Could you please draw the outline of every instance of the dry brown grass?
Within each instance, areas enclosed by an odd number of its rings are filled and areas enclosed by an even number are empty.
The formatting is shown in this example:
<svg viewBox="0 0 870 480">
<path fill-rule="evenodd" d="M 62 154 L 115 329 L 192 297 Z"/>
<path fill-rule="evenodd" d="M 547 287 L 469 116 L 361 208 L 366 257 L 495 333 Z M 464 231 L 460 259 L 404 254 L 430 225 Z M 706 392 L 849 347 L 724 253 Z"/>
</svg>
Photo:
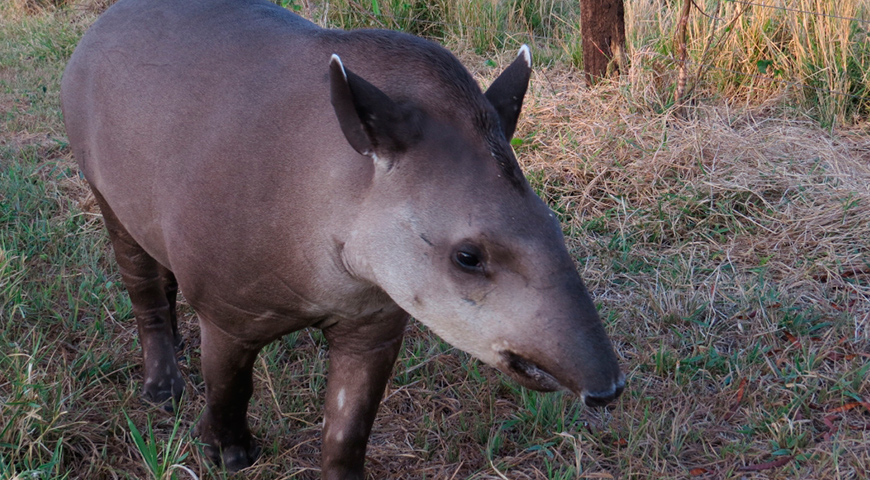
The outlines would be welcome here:
<svg viewBox="0 0 870 480">
<path fill-rule="evenodd" d="M 833 265 L 865 271 L 868 251 L 860 239 L 870 235 L 870 197 L 866 197 L 870 183 L 870 146 L 865 123 L 833 134 L 819 128 L 815 122 L 791 118 L 762 106 L 739 107 L 729 105 L 697 106 L 685 117 L 657 115 L 619 95 L 616 85 L 607 85 L 590 92 L 576 87 L 577 80 L 575 72 L 541 72 L 548 82 L 539 82 L 534 102 L 525 106 L 526 121 L 518 134 L 533 139 L 520 153 L 527 170 L 543 172 L 548 195 L 570 213 L 577 229 L 586 221 L 619 209 L 640 213 L 619 226 L 642 231 L 643 239 L 678 246 L 698 238 L 708 241 L 708 248 L 722 250 L 736 267 L 755 267 L 760 257 L 775 262 L 770 272 L 777 281 L 792 281 L 834 273 Z M 720 225 L 728 228 L 727 236 L 711 236 L 710 229 Z M 854 244 L 857 248 L 844 256 L 841 246 Z M 649 214 L 658 207 L 659 215 Z"/>
</svg>

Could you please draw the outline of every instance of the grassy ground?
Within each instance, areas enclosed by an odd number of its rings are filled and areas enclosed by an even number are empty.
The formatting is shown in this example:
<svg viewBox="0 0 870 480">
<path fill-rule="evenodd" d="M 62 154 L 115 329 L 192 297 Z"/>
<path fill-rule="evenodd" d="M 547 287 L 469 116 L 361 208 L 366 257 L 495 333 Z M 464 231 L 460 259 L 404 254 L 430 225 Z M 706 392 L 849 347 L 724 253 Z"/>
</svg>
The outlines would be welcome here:
<svg viewBox="0 0 870 480">
<path fill-rule="evenodd" d="M 514 146 L 532 183 L 562 217 L 570 247 L 607 324 L 629 379 L 625 395 L 608 410 L 586 410 L 571 395 L 530 393 L 443 342 L 418 325 L 412 325 L 374 429 L 368 453 L 369 478 L 492 479 L 659 478 L 866 478 L 870 468 L 870 137 L 865 117 L 853 116 L 822 128 L 813 108 L 803 108 L 789 87 L 756 92 L 708 84 L 699 101 L 677 117 L 666 106 L 668 72 L 643 61 L 635 44 L 631 76 L 587 90 L 580 83 L 581 75 L 554 55 L 546 68 L 537 68 Z M 205 463 L 189 433 L 203 405 L 195 314 L 182 302 L 181 327 L 189 343 L 180 363 L 189 381 L 186 403 L 175 417 L 139 402 L 140 355 L 129 303 L 112 260 L 99 215 L 69 152 L 59 112 L 58 85 L 64 62 L 95 15 L 81 8 L 26 15 L 0 11 L 0 479 L 17 478 L 230 478 Z M 318 332 L 303 330 L 267 347 L 258 363 L 250 420 L 264 452 L 247 479 L 318 478 L 321 407 L 328 356 Z M 460 55 L 483 83 L 489 83 L 509 57 L 467 47 Z M 629 12 L 640 12 L 643 2 L 629 2 Z M 633 26 L 630 38 L 641 38 L 641 27 Z"/>
</svg>

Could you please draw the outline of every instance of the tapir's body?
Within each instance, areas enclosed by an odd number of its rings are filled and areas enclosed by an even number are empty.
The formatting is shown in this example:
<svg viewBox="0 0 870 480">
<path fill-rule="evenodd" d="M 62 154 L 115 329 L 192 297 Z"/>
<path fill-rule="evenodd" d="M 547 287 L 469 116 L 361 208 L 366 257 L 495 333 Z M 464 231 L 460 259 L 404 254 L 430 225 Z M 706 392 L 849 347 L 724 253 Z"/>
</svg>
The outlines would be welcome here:
<svg viewBox="0 0 870 480">
<path fill-rule="evenodd" d="M 64 116 L 74 153 L 102 209 L 124 280 L 131 295 L 145 355 L 145 395 L 156 402 L 179 397 L 184 386 L 172 352 L 178 340 L 174 308 L 176 288 L 180 287 L 200 318 L 207 408 L 198 428 L 203 440 L 231 469 L 249 465 L 257 454 L 244 417 L 251 392 L 251 367 L 260 348 L 283 334 L 311 326 L 325 329 L 331 358 L 323 440 L 323 478 L 360 478 L 366 441 L 410 312 L 453 344 L 506 371 L 526 386 L 541 389 L 568 388 L 596 404 L 618 396 L 623 382 L 610 344 L 564 245 L 557 221 L 523 178 L 509 145 L 530 72 L 527 49 L 484 95 L 455 57 L 432 43 L 394 32 L 324 30 L 267 2 L 254 0 L 123 0 L 111 8 L 83 38 L 64 75 L 62 90 Z"/>
</svg>

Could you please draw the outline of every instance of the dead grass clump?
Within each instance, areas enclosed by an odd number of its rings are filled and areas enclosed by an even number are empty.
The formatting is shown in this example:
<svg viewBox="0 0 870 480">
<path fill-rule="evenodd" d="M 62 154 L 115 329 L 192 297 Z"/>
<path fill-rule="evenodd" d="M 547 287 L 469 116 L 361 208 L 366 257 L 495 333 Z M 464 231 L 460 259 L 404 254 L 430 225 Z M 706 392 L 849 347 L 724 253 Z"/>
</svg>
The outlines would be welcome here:
<svg viewBox="0 0 870 480">
<path fill-rule="evenodd" d="M 12 17 L 10 19 L 26 15 L 31 16 L 36 16 L 61 9 L 70 7 L 77 11 L 92 13 L 99 13 L 103 11 L 118 0 L 4 0 L 8 3 L 0 7 L 0 11 L 6 16 Z"/>
<path fill-rule="evenodd" d="M 595 225 L 619 218 L 618 228 L 636 245 L 676 246 L 700 240 L 747 267 L 772 262 L 776 267 L 770 272 L 777 280 L 796 281 L 828 271 L 863 270 L 870 232 L 870 166 L 867 161 L 870 140 L 856 135 L 831 135 L 809 122 L 768 115 L 756 117 L 755 111 L 724 106 L 695 106 L 687 119 L 653 115 L 623 100 L 612 85 L 590 92 L 577 88 L 573 72 L 548 71 L 541 74 L 549 81 L 539 82 L 518 135 L 524 140 L 518 151 L 531 177 L 540 180 L 542 192 L 577 229 L 596 231 Z"/>
<path fill-rule="evenodd" d="M 66 5 L 70 3 L 70 0 L 9 0 L 8 8 L 13 12 L 30 15 L 34 15 L 46 12 Z"/>
</svg>

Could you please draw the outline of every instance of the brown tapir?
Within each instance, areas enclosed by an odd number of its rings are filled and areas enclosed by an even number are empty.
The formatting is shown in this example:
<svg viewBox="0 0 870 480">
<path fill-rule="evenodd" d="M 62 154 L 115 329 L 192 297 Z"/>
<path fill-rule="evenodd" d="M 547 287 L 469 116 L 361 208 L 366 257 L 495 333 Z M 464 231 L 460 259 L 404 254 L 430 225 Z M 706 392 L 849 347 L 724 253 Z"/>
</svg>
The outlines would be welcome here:
<svg viewBox="0 0 870 480">
<path fill-rule="evenodd" d="M 532 68 L 527 46 L 484 94 L 466 69 L 445 49 L 416 37 L 390 31 L 340 31 L 323 29 L 264 0 L 120 0 L 95 23 L 76 49 L 62 79 L 62 104 L 70 144 L 100 206 L 134 310 L 144 354 L 144 396 L 154 403 L 179 399 L 184 387 L 173 350 L 179 341 L 174 301 L 179 286 L 199 317 L 207 405 L 197 429 L 211 456 L 231 470 L 250 466 L 258 452 L 245 418 L 252 391 L 252 366 L 260 348 L 283 335 L 309 326 L 322 329 L 329 344 L 330 358 L 322 443 L 322 478 L 362 478 L 367 440 L 410 314 L 455 346 L 506 372 L 524 386 L 539 390 L 567 389 L 596 406 L 618 397 L 625 383 L 608 337 L 564 244 L 559 222 L 525 181 L 510 145 Z"/>
</svg>

